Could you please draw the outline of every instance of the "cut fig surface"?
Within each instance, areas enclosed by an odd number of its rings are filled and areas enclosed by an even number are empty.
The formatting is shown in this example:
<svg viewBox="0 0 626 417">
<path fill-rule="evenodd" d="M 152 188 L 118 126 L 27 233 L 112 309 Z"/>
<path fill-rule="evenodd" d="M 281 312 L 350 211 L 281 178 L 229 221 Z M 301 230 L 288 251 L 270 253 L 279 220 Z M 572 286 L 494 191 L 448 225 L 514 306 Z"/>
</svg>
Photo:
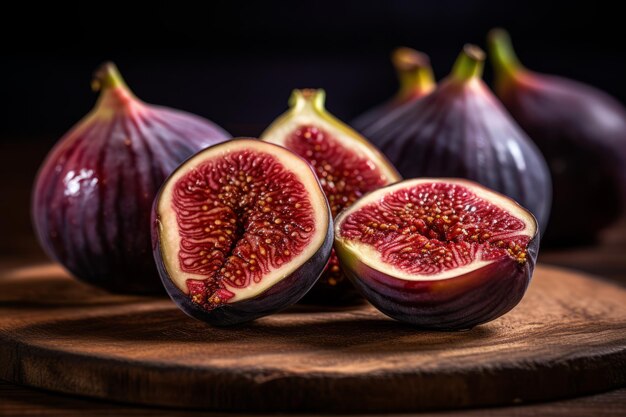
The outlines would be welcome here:
<svg viewBox="0 0 626 417">
<path fill-rule="evenodd" d="M 184 163 L 168 180 L 155 204 L 155 234 L 158 241 L 156 260 L 162 267 L 162 279 L 174 299 L 191 315 L 216 324 L 230 324 L 253 319 L 289 305 L 298 300 L 315 283 L 330 256 L 332 236 L 329 208 L 318 180 L 306 161 L 284 148 L 252 139 L 240 139 L 204 150 Z"/>
<path fill-rule="evenodd" d="M 352 204 L 368 192 L 400 180 L 400 176 L 393 167 L 378 150 L 357 133 L 328 113 L 324 107 L 324 90 L 295 90 L 290 101 L 291 109 L 275 121 L 262 135 L 263 140 L 287 147 L 308 161 L 316 172 L 330 205 L 332 215 L 336 216 L 340 211 Z M 333 255 L 327 268 L 320 281 L 307 297 L 313 302 L 328 304 L 340 303 L 350 298 L 351 287 L 340 270 L 336 256 Z"/>
<path fill-rule="evenodd" d="M 335 241 L 341 264 L 355 284 L 372 303 L 385 313 L 400 320 L 426 327 L 441 328 L 465 328 L 494 319 L 509 310 L 519 302 L 530 280 L 536 259 L 538 244 L 538 230 L 535 217 L 511 199 L 470 181 L 455 179 L 417 179 L 404 181 L 370 193 L 338 216 L 335 225 Z"/>
</svg>

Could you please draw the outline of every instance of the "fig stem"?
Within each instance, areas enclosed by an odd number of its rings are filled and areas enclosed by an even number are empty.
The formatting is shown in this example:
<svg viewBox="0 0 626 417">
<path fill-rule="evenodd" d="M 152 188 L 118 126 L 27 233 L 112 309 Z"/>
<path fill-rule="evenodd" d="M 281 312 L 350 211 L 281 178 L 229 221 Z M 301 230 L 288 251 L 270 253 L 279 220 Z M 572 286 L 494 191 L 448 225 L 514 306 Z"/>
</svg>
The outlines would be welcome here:
<svg viewBox="0 0 626 417">
<path fill-rule="evenodd" d="M 289 106 L 296 110 L 298 110 L 307 105 L 312 106 L 316 110 L 321 112 L 325 111 L 325 90 L 321 89 L 294 89 L 291 96 L 289 100 Z"/>
<path fill-rule="evenodd" d="M 485 57 L 484 51 L 478 46 L 470 44 L 466 44 L 456 61 L 453 67 L 451 75 L 456 79 L 460 81 L 466 81 L 468 80 L 482 77 Z"/>
<path fill-rule="evenodd" d="M 488 35 L 488 44 L 492 62 L 497 76 L 507 75 L 511 76 L 515 75 L 518 71 L 523 69 L 523 67 L 516 55 L 509 35 L 507 31 L 501 28 L 491 29 Z"/>
<path fill-rule="evenodd" d="M 113 62 L 105 62 L 98 68 L 94 74 L 92 82 L 92 89 L 97 92 L 107 89 L 122 88 L 129 90 L 117 67 Z"/>
<path fill-rule="evenodd" d="M 407 47 L 400 47 L 393 50 L 391 59 L 397 73 L 400 84 L 400 88 L 397 94 L 397 98 L 403 98 L 415 95 L 422 95 L 431 91 L 435 88 L 435 82 L 433 73 L 429 58 L 426 54 Z"/>
</svg>

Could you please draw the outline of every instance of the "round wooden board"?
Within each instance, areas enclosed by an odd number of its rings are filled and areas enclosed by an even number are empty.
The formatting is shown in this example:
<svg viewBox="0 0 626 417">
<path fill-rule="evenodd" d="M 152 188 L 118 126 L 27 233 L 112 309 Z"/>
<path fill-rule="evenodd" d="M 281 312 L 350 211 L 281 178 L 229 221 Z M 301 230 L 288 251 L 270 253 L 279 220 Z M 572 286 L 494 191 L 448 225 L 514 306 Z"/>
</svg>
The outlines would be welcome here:
<svg viewBox="0 0 626 417">
<path fill-rule="evenodd" d="M 570 271 L 542 266 L 538 267 L 528 293 L 520 305 L 500 319 L 464 332 L 424 332 L 390 320 L 369 306 L 339 311 L 319 311 L 297 306 L 285 312 L 237 328 L 215 329 L 185 316 L 167 299 L 112 295 L 72 280 L 58 267 L 51 264 L 0 269 L 0 378 L 13 382 L 62 392 L 127 402 L 180 407 L 246 411 L 402 411 L 516 403 L 567 397 L 609 389 L 626 383 L 626 289 Z"/>
</svg>

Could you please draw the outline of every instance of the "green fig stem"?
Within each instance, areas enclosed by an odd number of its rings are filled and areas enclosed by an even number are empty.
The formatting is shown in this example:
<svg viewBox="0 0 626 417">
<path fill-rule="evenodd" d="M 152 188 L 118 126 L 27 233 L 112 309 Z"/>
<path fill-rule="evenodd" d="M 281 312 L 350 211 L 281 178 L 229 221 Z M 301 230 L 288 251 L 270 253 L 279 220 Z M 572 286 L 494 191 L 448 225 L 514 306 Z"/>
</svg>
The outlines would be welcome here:
<svg viewBox="0 0 626 417">
<path fill-rule="evenodd" d="M 497 28 L 490 31 L 488 35 L 488 44 L 496 76 L 513 76 L 520 71 L 524 70 L 523 66 L 520 62 L 516 55 L 508 32 L 503 29 Z"/>
<path fill-rule="evenodd" d="M 100 96 L 96 105 L 96 109 L 101 109 L 100 115 L 110 114 L 109 109 L 120 108 L 128 108 L 132 104 L 140 104 L 140 102 L 129 89 L 114 63 L 110 62 L 106 62 L 99 67 L 94 74 L 92 82 L 92 90 L 100 92 Z"/>
<path fill-rule="evenodd" d="M 451 76 L 457 80 L 462 81 L 466 81 L 482 77 L 484 65 L 485 55 L 484 51 L 478 46 L 470 44 L 466 44 L 456 61 L 451 72 Z"/>
<path fill-rule="evenodd" d="M 95 91 L 101 91 L 107 89 L 119 88 L 120 87 L 129 90 L 117 67 L 113 62 L 106 62 L 98 68 L 94 74 L 92 82 L 92 89 Z"/>
<path fill-rule="evenodd" d="M 430 61 L 427 55 L 413 49 L 405 47 L 398 47 L 392 53 L 392 62 L 396 70 L 400 84 L 400 88 L 396 96 L 400 99 L 417 95 L 422 95 L 431 91 L 435 88 L 435 81 Z"/>
<path fill-rule="evenodd" d="M 289 100 L 289 106 L 297 111 L 306 106 L 310 106 L 315 110 L 319 112 L 325 112 L 325 91 L 322 89 L 294 89 Z"/>
</svg>

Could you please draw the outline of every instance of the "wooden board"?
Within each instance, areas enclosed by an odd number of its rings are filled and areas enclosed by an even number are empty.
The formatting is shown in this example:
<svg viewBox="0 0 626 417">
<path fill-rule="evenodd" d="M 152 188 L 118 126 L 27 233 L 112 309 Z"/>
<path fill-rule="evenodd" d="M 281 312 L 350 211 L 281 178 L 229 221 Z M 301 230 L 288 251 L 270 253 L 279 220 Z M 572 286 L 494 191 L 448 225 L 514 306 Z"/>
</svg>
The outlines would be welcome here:
<svg viewBox="0 0 626 417">
<path fill-rule="evenodd" d="M 71 280 L 60 268 L 51 265 L 5 268 L 0 273 L 0 379 L 57 391 L 127 402 L 181 407 L 247 411 L 401 411 L 518 403 L 566 397 L 605 390 L 626 384 L 626 289 L 563 269 L 538 267 L 526 298 L 514 311 L 495 321 L 466 332 L 423 332 L 390 320 L 369 306 L 348 310 L 327 312 L 298 307 L 241 327 L 217 330 L 186 316 L 165 299 L 111 295 Z"/>
</svg>

